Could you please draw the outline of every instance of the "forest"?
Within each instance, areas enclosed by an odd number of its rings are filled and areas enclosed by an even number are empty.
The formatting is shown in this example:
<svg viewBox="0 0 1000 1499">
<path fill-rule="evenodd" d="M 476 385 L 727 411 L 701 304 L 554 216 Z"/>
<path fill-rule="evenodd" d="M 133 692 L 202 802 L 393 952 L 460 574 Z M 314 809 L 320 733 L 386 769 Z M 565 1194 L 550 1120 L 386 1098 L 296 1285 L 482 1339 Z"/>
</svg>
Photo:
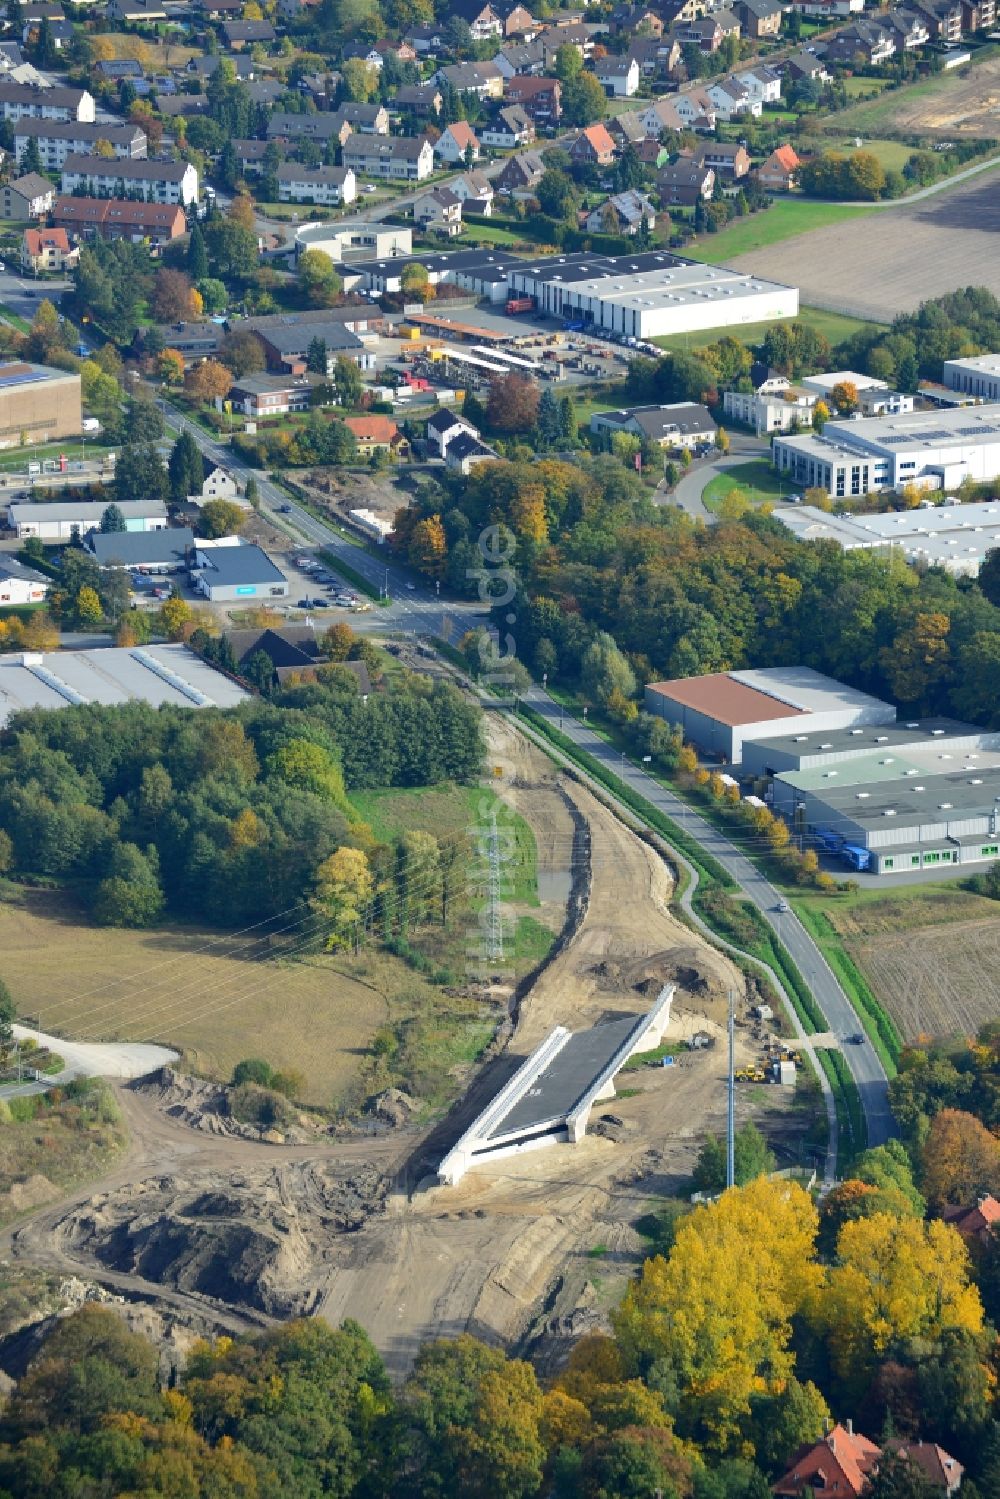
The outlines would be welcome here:
<svg viewBox="0 0 1000 1499">
<path fill-rule="evenodd" d="M 867 1499 L 940 1499 L 916 1466 L 891 1448 L 900 1438 L 937 1442 L 965 1468 L 962 1499 L 992 1499 L 1000 1490 L 1000 1426 L 996 1380 L 1000 1237 L 968 1244 L 941 1214 L 997 1179 L 1000 1146 L 972 1114 L 944 1106 L 908 1139 L 861 1153 L 850 1176 L 817 1203 L 797 1182 L 764 1176 L 773 1163 L 764 1148 L 745 1154 L 747 1183 L 702 1206 L 674 1199 L 639 1223 L 651 1252 L 601 1330 L 577 1339 L 559 1373 L 542 1379 L 531 1363 L 466 1335 L 424 1343 L 403 1383 L 394 1387 L 365 1332 L 351 1321 L 334 1330 L 319 1320 L 289 1323 L 257 1336 L 198 1343 L 169 1389 L 161 1384 L 158 1352 L 110 1310 L 93 1304 L 54 1324 L 0 1416 L 0 1499 L 202 1499 L 441 1499 L 450 1494 L 489 1499 L 766 1499 L 794 1453 L 846 1418 L 887 1449 Z M 1000 1081 L 996 1026 L 975 1039 L 967 1066 L 995 1091 Z M 933 1064 L 914 1054 L 912 1074 Z"/>
<path fill-rule="evenodd" d="M 397 685 L 361 700 L 354 676 L 332 666 L 322 680 L 227 710 L 85 705 L 55 711 L 35 710 L 15 716 L 0 738 L 0 868 L 68 882 L 86 898 L 95 920 L 108 925 L 149 925 L 161 915 L 206 918 L 226 927 L 267 920 L 328 886 L 323 866 L 344 847 L 357 850 L 362 888 L 367 891 L 375 841 L 348 801 L 350 790 L 474 780 L 483 762 L 478 710 L 449 685 L 407 676 Z"/>
</svg>

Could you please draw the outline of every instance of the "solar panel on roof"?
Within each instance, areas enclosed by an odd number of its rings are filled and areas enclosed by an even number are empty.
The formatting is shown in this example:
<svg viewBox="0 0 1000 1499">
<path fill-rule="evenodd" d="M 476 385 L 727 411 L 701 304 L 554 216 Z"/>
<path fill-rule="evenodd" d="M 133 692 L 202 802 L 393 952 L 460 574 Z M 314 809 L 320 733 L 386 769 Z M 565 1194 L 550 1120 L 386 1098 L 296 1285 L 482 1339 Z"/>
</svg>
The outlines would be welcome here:
<svg viewBox="0 0 1000 1499">
<path fill-rule="evenodd" d="M 33 383 L 44 380 L 46 376 L 37 372 L 32 372 L 27 374 L 5 375 L 0 374 L 0 388 L 4 387 L 29 383 Z"/>
</svg>

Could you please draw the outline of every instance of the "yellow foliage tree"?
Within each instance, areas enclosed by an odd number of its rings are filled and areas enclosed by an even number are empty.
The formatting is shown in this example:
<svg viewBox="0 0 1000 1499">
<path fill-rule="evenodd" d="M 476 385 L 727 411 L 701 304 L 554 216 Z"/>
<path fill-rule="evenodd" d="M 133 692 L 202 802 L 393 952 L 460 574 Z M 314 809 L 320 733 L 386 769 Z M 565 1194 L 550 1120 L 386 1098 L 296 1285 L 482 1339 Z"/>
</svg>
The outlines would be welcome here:
<svg viewBox="0 0 1000 1499">
<path fill-rule="evenodd" d="M 558 1387 L 544 1394 L 540 1433 L 544 1445 L 550 1456 L 563 1447 L 570 1447 L 580 1450 L 589 1443 L 592 1433 L 592 1423 L 587 1406 Z"/>
<path fill-rule="evenodd" d="M 980 1331 L 984 1313 L 977 1288 L 969 1283 L 969 1255 L 956 1229 L 942 1222 L 879 1214 L 845 1223 L 837 1239 L 837 1262 L 822 1293 L 812 1295 L 810 1318 L 827 1337 L 834 1364 L 843 1379 L 864 1383 L 893 1342 L 916 1337 L 935 1343 L 947 1328 Z"/>
<path fill-rule="evenodd" d="M 332 929 L 326 945 L 331 948 L 343 946 L 357 939 L 374 891 L 374 881 L 365 855 L 361 850 L 344 846 L 326 859 L 317 869 L 315 891 L 312 903 L 314 908 L 330 920 Z"/>
<path fill-rule="evenodd" d="M 786 823 L 780 818 L 773 818 L 770 826 L 767 830 L 767 838 L 769 846 L 775 851 L 779 851 L 788 845 L 790 838 L 789 830 Z"/>
<path fill-rule="evenodd" d="M 168 384 L 179 384 L 183 382 L 185 370 L 183 355 L 177 350 L 172 348 L 164 348 L 157 358 L 157 372 L 161 380 Z"/>
<path fill-rule="evenodd" d="M 191 607 L 184 599 L 171 597 L 162 604 L 159 612 L 161 628 L 171 642 L 185 638 L 187 624 L 191 619 Z"/>
<path fill-rule="evenodd" d="M 688 745 L 683 745 L 679 753 L 678 760 L 678 765 L 679 769 L 689 774 L 693 773 L 697 768 L 698 763 L 696 752 L 692 746 Z"/>
<path fill-rule="evenodd" d="M 232 851 L 259 846 L 264 840 L 265 826 L 251 808 L 244 808 L 230 825 L 229 846 Z"/>
<path fill-rule="evenodd" d="M 794 1183 L 760 1180 L 727 1192 L 714 1204 L 696 1209 L 679 1227 L 669 1259 L 658 1257 L 645 1262 L 640 1280 L 631 1287 L 613 1321 L 626 1358 L 633 1363 L 664 1357 L 680 1382 L 681 1409 L 687 1426 L 701 1425 L 710 1448 L 725 1452 L 737 1437 L 753 1396 L 781 1390 L 795 1362 L 789 1348 L 793 1319 L 815 1294 L 822 1275 L 813 1255 L 818 1216 L 809 1196 Z"/>
<path fill-rule="evenodd" d="M 24 637 L 24 644 L 29 650 L 45 652 L 57 649 L 60 641 L 59 631 L 48 615 L 43 612 L 35 612 L 26 626 Z"/>
<path fill-rule="evenodd" d="M 539 543 L 545 542 L 548 537 L 548 529 L 545 505 L 545 495 L 542 485 L 525 485 L 520 489 L 513 502 L 511 516 L 513 527 L 518 535 Z"/>
<path fill-rule="evenodd" d="M 413 529 L 409 545 L 408 553 L 410 562 L 421 571 L 433 576 L 438 576 L 442 574 L 447 554 L 447 541 L 440 516 L 435 514 L 418 522 Z"/>
</svg>

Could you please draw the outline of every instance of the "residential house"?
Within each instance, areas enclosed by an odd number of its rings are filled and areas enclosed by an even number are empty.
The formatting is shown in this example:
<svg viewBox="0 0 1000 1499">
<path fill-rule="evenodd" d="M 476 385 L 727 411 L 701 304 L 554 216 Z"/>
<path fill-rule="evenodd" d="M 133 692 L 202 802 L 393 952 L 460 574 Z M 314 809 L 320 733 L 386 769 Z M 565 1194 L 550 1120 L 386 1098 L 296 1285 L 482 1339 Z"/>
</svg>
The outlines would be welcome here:
<svg viewBox="0 0 1000 1499">
<path fill-rule="evenodd" d="M 706 89 L 695 87 L 681 91 L 668 100 L 659 101 L 646 113 L 647 133 L 658 135 L 663 128 L 677 128 L 701 131 L 714 131 L 716 123 L 716 108 Z M 651 128 L 651 124 L 663 119 L 668 113 L 680 123 L 676 125 L 659 124 L 659 128 Z"/>
<path fill-rule="evenodd" d="M 1000 1202 L 991 1195 L 987 1193 L 979 1196 L 973 1206 L 945 1206 L 942 1215 L 944 1220 L 952 1225 L 967 1242 L 985 1243 L 995 1231 L 1000 1232 Z"/>
<path fill-rule="evenodd" d="M 484 462 L 499 461 L 499 456 L 494 450 L 483 444 L 477 436 L 464 432 L 454 437 L 446 446 L 444 455 L 446 466 L 454 471 L 469 475 L 474 467 Z"/>
<path fill-rule="evenodd" d="M 667 147 L 657 140 L 645 138 L 633 147 L 642 165 L 655 171 L 669 162 L 670 152 Z"/>
<path fill-rule="evenodd" d="M 742 34 L 747 37 L 756 40 L 776 38 L 780 32 L 783 14 L 783 8 L 778 0 L 736 0 L 732 6 L 733 12 L 740 22 Z"/>
<path fill-rule="evenodd" d="M 672 33 L 682 45 L 694 44 L 705 54 L 714 54 L 729 35 L 740 35 L 740 22 L 731 10 L 719 10 L 690 21 L 677 22 Z"/>
<path fill-rule="evenodd" d="M 18 164 L 22 161 L 31 141 L 36 142 L 43 169 L 49 171 L 59 170 L 70 154 L 89 154 L 96 151 L 100 142 L 109 146 L 115 159 L 136 160 L 147 156 L 147 138 L 143 130 L 133 125 L 87 124 L 29 119 L 22 119 L 14 128 L 15 153 Z"/>
<path fill-rule="evenodd" d="M 627 55 L 635 59 L 639 67 L 641 76 L 647 80 L 657 78 L 663 79 L 676 70 L 682 61 L 682 48 L 675 36 L 661 37 L 636 38 L 630 45 Z"/>
<path fill-rule="evenodd" d="M 879 66 L 889 60 L 896 50 L 895 40 L 891 31 L 877 20 L 861 19 L 840 30 L 827 42 L 825 54 L 826 62 L 844 66 Z"/>
<path fill-rule="evenodd" d="M 480 143 L 472 128 L 466 120 L 460 120 L 446 126 L 433 147 L 434 154 L 443 163 L 453 165 L 468 164 L 479 159 L 481 152 Z"/>
<path fill-rule="evenodd" d="M 14 122 L 27 118 L 94 123 L 96 118 L 96 108 L 93 96 L 85 90 L 61 87 L 43 87 L 0 79 L 0 118 Z"/>
<path fill-rule="evenodd" d="M 68 196 L 57 198 L 51 210 L 51 222 L 81 239 L 126 239 L 156 247 L 175 240 L 187 232 L 187 223 L 184 211 L 179 204 L 159 204 L 138 200 L 98 199 Z"/>
<path fill-rule="evenodd" d="M 507 81 L 503 91 L 505 102 L 520 105 L 538 128 L 558 125 L 562 112 L 561 98 L 562 86 L 558 79 L 544 77 L 518 76 Z"/>
<path fill-rule="evenodd" d="M 0 560 L 0 606 L 16 606 L 43 602 L 51 585 L 50 580 L 40 573 L 26 566 L 9 554 L 4 554 Z"/>
<path fill-rule="evenodd" d="M 802 1448 L 793 1458 L 789 1470 L 773 1487 L 772 1492 L 780 1499 L 801 1499 L 805 1495 L 837 1495 L 841 1499 L 859 1499 L 867 1493 L 884 1453 L 890 1452 L 913 1464 L 935 1490 L 947 1499 L 959 1491 L 964 1470 L 960 1464 L 936 1444 L 892 1437 L 881 1447 L 855 1432 L 851 1420 L 837 1425 L 818 1441 Z"/>
<path fill-rule="evenodd" d="M 599 122 L 585 128 L 570 144 L 568 153 L 572 162 L 576 164 L 605 166 L 613 163 L 615 152 L 615 143 L 603 124 Z"/>
<path fill-rule="evenodd" d="M 457 17 L 468 24 L 474 41 L 482 41 L 494 36 L 498 37 L 504 35 L 504 24 L 500 13 L 486 0 L 452 0 L 449 9 L 449 15 Z"/>
<path fill-rule="evenodd" d="M 364 415 L 343 418 L 344 425 L 355 435 L 359 456 L 369 457 L 377 451 L 388 452 L 397 457 L 406 456 L 409 450 L 406 440 L 393 419 L 383 414 L 368 413 Z"/>
<path fill-rule="evenodd" d="M 408 63 L 415 62 L 417 55 L 415 50 L 407 41 L 384 38 L 375 43 L 376 50 L 381 58 L 390 57 L 401 63 Z"/>
<path fill-rule="evenodd" d="M 361 61 L 374 70 L 380 73 L 384 65 L 384 57 L 375 44 L 367 42 L 353 42 L 348 44 L 343 48 L 342 57 L 344 61 L 353 60 Z M 409 48 L 411 52 L 415 49 Z"/>
<path fill-rule="evenodd" d="M 714 106 L 717 120 L 727 123 L 741 116 L 760 117 L 763 107 L 760 99 L 753 97 L 747 88 L 734 76 L 730 76 L 708 85 L 706 91 Z"/>
<path fill-rule="evenodd" d="M 71 247 L 65 229 L 61 228 L 36 229 L 28 228 L 23 231 L 20 256 L 22 268 L 29 270 L 36 275 L 43 272 L 61 273 L 76 266 L 79 258 L 79 249 Z"/>
<path fill-rule="evenodd" d="M 55 17 L 47 17 L 49 37 L 55 50 L 60 51 L 72 44 L 75 34 L 72 23 L 64 17 L 58 7 L 53 7 L 60 13 Z M 41 18 L 25 22 L 22 32 L 22 41 L 25 46 L 37 45 L 41 28 Z M 51 7 L 38 7 L 47 10 Z"/>
<path fill-rule="evenodd" d="M 847 18 L 861 13 L 864 9 L 864 0 L 790 0 L 786 7 L 789 11 L 827 23 L 839 18 Z"/>
<path fill-rule="evenodd" d="M 249 508 L 249 504 L 241 496 L 239 486 L 234 478 L 223 468 L 216 466 L 206 476 L 201 487 L 200 495 L 188 497 L 198 504 L 203 504 L 212 500 L 220 499 L 241 505 L 245 508 Z"/>
<path fill-rule="evenodd" d="M 480 129 L 480 137 L 482 144 L 494 149 L 515 149 L 532 143 L 535 138 L 535 127 L 529 115 L 521 105 L 507 105 L 499 110 L 496 116 Z"/>
<path fill-rule="evenodd" d="M 112 161 L 97 155 L 73 155 L 67 157 L 61 172 L 61 189 L 64 195 L 82 191 L 91 196 L 126 198 L 130 193 L 152 201 L 190 206 L 198 201 L 198 172 L 191 163 L 160 161 Z"/>
<path fill-rule="evenodd" d="M 542 27 L 526 7 L 519 3 L 508 6 L 501 6 L 503 17 L 503 33 L 506 38 L 531 40 Z"/>
<path fill-rule="evenodd" d="M 504 91 L 504 76 L 494 61 L 465 62 L 444 67 L 437 72 L 433 81 L 441 85 L 449 85 L 457 94 L 471 93 L 484 100 L 502 98 Z"/>
<path fill-rule="evenodd" d="M 777 70 L 762 64 L 749 68 L 739 70 L 734 76 L 748 91 L 752 97 L 759 99 L 762 104 L 779 103 L 782 95 L 782 76 Z"/>
<path fill-rule="evenodd" d="M 661 204 L 665 207 L 681 206 L 692 207 L 700 201 L 711 200 L 714 191 L 716 176 L 712 168 L 697 164 L 690 159 L 681 157 L 674 164 L 663 166 L 657 175 L 656 182 Z"/>
<path fill-rule="evenodd" d="M 894 38 L 897 53 L 917 50 L 925 46 L 930 38 L 930 31 L 925 19 L 915 11 L 894 9 L 884 13 L 883 23 Z M 963 29 L 970 29 L 966 24 L 966 11 L 963 5 Z M 987 4 L 995 8 L 994 0 L 986 0 Z"/>
<path fill-rule="evenodd" d="M 513 156 L 506 161 L 501 171 L 494 180 L 496 191 L 515 199 L 532 197 L 545 169 L 541 156 L 537 151 L 526 151 Z"/>
<path fill-rule="evenodd" d="M 440 89 L 432 83 L 417 85 L 407 85 L 400 87 L 393 101 L 394 107 L 404 113 L 411 113 L 419 117 L 437 117 L 440 113 L 443 101 Z"/>
<path fill-rule="evenodd" d="M 266 374 L 253 374 L 241 377 L 234 383 L 228 395 L 235 411 L 239 410 L 247 417 L 256 420 L 266 417 L 275 417 L 309 410 L 312 387 L 321 381 L 323 377 L 305 375 L 294 378 L 286 376 Z"/>
<path fill-rule="evenodd" d="M 446 187 L 436 187 L 419 196 L 414 200 L 413 213 L 415 223 L 426 232 L 452 237 L 459 235 L 462 230 L 463 201 Z"/>
<path fill-rule="evenodd" d="M 236 52 L 253 45 L 271 46 L 277 39 L 275 31 L 270 22 L 265 20 L 232 20 L 221 23 L 221 30 L 227 49 Z"/>
<path fill-rule="evenodd" d="M 347 102 L 339 105 L 336 114 L 350 125 L 352 131 L 361 134 L 388 135 L 390 123 L 388 109 L 382 103 L 369 103 Z"/>
<path fill-rule="evenodd" d="M 49 180 L 36 173 L 29 173 L 4 185 L 2 189 L 2 214 L 5 219 L 23 221 L 40 218 L 50 210 L 55 197 L 55 189 Z"/>
<path fill-rule="evenodd" d="M 509 42 L 499 49 L 493 60 L 505 79 L 517 76 L 536 76 L 544 72 L 545 60 L 545 49 L 540 41 L 534 40 L 530 42 Z"/>
<path fill-rule="evenodd" d="M 448 185 L 449 189 L 463 203 L 463 213 L 471 213 L 486 217 L 491 217 L 495 193 L 492 183 L 483 171 L 474 169 L 450 181 Z"/>
<path fill-rule="evenodd" d="M 422 136 L 417 138 L 403 137 L 388 139 L 352 134 L 344 144 L 342 152 L 344 166 L 349 167 L 357 174 L 404 181 L 422 181 L 433 173 L 434 153 L 428 140 Z"/>
<path fill-rule="evenodd" d="M 650 231 L 655 228 L 656 212 L 648 196 L 636 190 L 629 190 L 609 197 L 586 216 L 586 229 L 592 233 L 603 233 L 636 236 L 644 224 Z"/>
<path fill-rule="evenodd" d="M 189 94 L 185 93 L 172 97 L 159 96 L 157 102 L 158 113 L 166 119 L 191 118 L 207 114 L 208 108 L 208 99 L 206 94 Z"/>
<path fill-rule="evenodd" d="M 605 124 L 618 149 L 627 144 L 636 146 L 647 139 L 641 113 L 634 110 L 625 110 L 620 113 L 609 117 Z"/>
<path fill-rule="evenodd" d="M 278 193 L 279 201 L 285 202 L 308 203 L 324 206 L 340 206 L 352 203 L 357 197 L 356 176 L 350 167 L 332 167 L 310 168 L 291 162 L 281 163 L 277 170 Z"/>
<path fill-rule="evenodd" d="M 794 149 L 789 143 L 775 148 L 757 171 L 757 179 L 760 186 L 765 192 L 789 192 L 796 184 L 796 175 L 801 165 L 801 161 Z"/>
<path fill-rule="evenodd" d="M 700 144 L 694 154 L 694 160 L 700 165 L 712 167 L 718 178 L 737 182 L 748 174 L 751 166 L 751 157 L 742 142 L 727 142 L 707 141 Z"/>
<path fill-rule="evenodd" d="M 822 60 L 813 53 L 803 50 L 793 54 L 785 60 L 782 66 L 785 77 L 790 83 L 806 80 L 826 82 L 830 80 L 831 76 Z"/>
<path fill-rule="evenodd" d="M 413 28 L 407 34 L 406 39 L 419 56 L 433 56 L 439 53 L 444 45 L 444 38 L 442 28 L 433 24 Z"/>
<path fill-rule="evenodd" d="M 352 125 L 339 110 L 332 113 L 299 114 L 273 110 L 267 121 L 267 140 L 280 140 L 292 145 L 300 141 L 309 140 L 324 145 L 334 141 L 342 147 L 352 133 Z"/>
<path fill-rule="evenodd" d="M 664 21 L 661 15 L 646 5 L 626 3 L 615 7 L 608 19 L 609 32 L 612 36 L 621 35 L 632 37 L 642 35 L 655 38 L 662 36 L 664 31 Z"/>
<path fill-rule="evenodd" d="M 549 24 L 539 37 L 543 50 L 545 68 L 550 71 L 554 68 L 557 54 L 560 47 L 567 45 L 575 46 L 586 63 L 592 58 L 595 46 L 594 34 L 590 26 L 579 22 L 570 24 Z"/>
<path fill-rule="evenodd" d="M 154 25 L 165 22 L 168 18 L 166 10 L 158 0 L 109 0 L 105 10 L 105 15 L 110 21 L 126 25 Z"/>
<path fill-rule="evenodd" d="M 983 30 L 987 30 L 995 25 L 996 19 L 996 0 L 962 0 L 962 32 L 968 34 Z"/>
<path fill-rule="evenodd" d="M 913 0 L 912 6 L 926 21 L 932 40 L 942 42 L 959 42 L 962 36 L 963 13 L 961 0 Z"/>
<path fill-rule="evenodd" d="M 124 81 L 135 83 L 144 79 L 145 75 L 141 64 L 135 59 L 103 59 L 98 61 L 93 65 L 98 77 L 104 80 L 117 83 Z"/>
<path fill-rule="evenodd" d="M 631 98 L 638 92 L 640 81 L 640 69 L 637 60 L 633 56 L 617 57 L 610 54 L 596 62 L 594 69 L 595 76 L 610 98 Z"/>
<path fill-rule="evenodd" d="M 697 403 L 684 402 L 666 405 L 654 405 L 594 413 L 591 418 L 590 429 L 594 434 L 623 432 L 653 443 L 662 448 L 685 448 L 697 443 L 708 443 L 714 441 L 717 427 L 706 407 Z"/>
<path fill-rule="evenodd" d="M 427 419 L 426 438 L 428 445 L 436 450 L 437 456 L 443 458 L 447 447 L 450 441 L 463 434 L 478 438 L 480 434 L 475 427 L 448 407 L 441 407 Z"/>
<path fill-rule="evenodd" d="M 263 168 L 265 154 L 268 148 L 269 142 L 264 140 L 252 140 L 233 138 L 232 144 L 235 151 L 238 169 L 242 176 L 259 175 Z"/>
</svg>

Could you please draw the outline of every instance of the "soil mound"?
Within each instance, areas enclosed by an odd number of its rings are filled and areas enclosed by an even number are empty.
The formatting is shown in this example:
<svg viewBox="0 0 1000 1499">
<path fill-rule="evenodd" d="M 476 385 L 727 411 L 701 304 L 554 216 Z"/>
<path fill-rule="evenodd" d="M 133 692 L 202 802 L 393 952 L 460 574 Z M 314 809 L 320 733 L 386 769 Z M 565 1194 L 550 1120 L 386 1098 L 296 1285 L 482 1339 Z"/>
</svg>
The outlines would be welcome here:
<svg viewBox="0 0 1000 1499">
<path fill-rule="evenodd" d="M 62 1221 L 57 1231 L 68 1249 L 85 1253 L 109 1270 L 279 1317 L 305 1315 L 313 1309 L 318 1267 L 327 1259 L 338 1236 L 358 1230 L 371 1214 L 383 1210 L 389 1181 L 373 1168 L 339 1169 L 335 1163 L 301 1162 L 275 1169 L 234 1173 L 228 1181 L 207 1183 L 178 1176 L 152 1179 L 97 1197 Z"/>
</svg>

